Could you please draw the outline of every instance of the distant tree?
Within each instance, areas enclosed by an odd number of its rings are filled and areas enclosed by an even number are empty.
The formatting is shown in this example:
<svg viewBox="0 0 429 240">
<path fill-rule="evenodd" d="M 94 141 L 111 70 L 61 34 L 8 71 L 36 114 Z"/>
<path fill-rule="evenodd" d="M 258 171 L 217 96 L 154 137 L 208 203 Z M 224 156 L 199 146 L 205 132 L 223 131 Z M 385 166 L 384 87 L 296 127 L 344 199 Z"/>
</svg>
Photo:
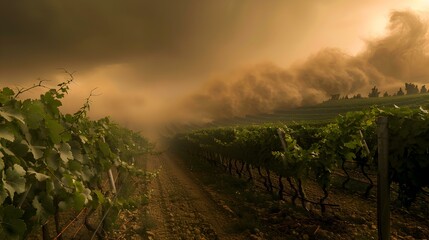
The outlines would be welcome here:
<svg viewBox="0 0 429 240">
<path fill-rule="evenodd" d="M 369 98 L 379 97 L 380 93 L 378 90 L 378 89 L 375 85 L 371 90 L 371 91 L 368 95 Z"/>
<path fill-rule="evenodd" d="M 428 91 L 426 87 L 425 86 L 424 84 L 421 88 L 420 93 L 427 93 Z"/>
<path fill-rule="evenodd" d="M 404 94 L 403 90 L 402 89 L 401 87 L 396 94 L 396 96 L 403 96 Z"/>
<path fill-rule="evenodd" d="M 343 98 L 345 99 L 349 99 L 348 95 L 347 95 Z"/>
<path fill-rule="evenodd" d="M 387 91 L 383 94 L 383 97 L 388 97 L 389 95 Z"/>
<path fill-rule="evenodd" d="M 419 90 L 417 85 L 412 83 L 405 83 L 405 90 L 407 95 L 416 94 L 420 93 L 419 92 Z"/>
<path fill-rule="evenodd" d="M 358 95 L 355 95 L 351 98 L 356 99 L 361 99 L 362 98 L 361 94 L 356 94 Z"/>
<path fill-rule="evenodd" d="M 340 96 L 340 94 L 332 94 L 330 100 L 339 100 Z"/>
</svg>

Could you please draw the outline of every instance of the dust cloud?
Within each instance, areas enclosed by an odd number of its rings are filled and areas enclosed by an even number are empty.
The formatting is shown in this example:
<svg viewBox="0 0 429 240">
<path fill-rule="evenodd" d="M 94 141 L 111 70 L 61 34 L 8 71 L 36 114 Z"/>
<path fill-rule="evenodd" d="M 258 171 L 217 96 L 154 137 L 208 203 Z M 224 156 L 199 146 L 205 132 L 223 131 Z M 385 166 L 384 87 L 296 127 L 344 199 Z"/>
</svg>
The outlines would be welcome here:
<svg viewBox="0 0 429 240">
<path fill-rule="evenodd" d="M 0 2 L 0 87 L 23 88 L 38 82 L 38 78 L 53 80 L 45 83 L 52 88 L 67 78 L 59 68 L 74 72 L 75 81 L 70 87 L 70 93 L 64 100 L 63 112 L 72 113 L 78 110 L 93 89 L 95 94 L 91 99 L 90 118 L 98 118 L 108 115 L 121 124 L 136 130 L 153 131 L 171 123 L 198 123 L 223 118 L 273 112 L 277 110 L 319 103 L 329 98 L 332 94 L 351 95 L 359 93 L 365 96 L 374 85 L 391 94 L 406 82 L 425 84 L 428 78 L 427 21 L 424 17 L 429 6 L 426 0 L 369 0 L 353 1 L 329 0 L 322 3 L 308 0 L 298 1 L 221 0 L 215 1 L 184 0 L 180 1 L 159 0 L 87 1 L 65 1 L 41 0 L 39 4 L 29 0 Z M 35 89 L 25 93 L 22 97 L 36 97 L 45 89 Z M 389 25 L 384 29 L 391 9 L 410 9 L 405 11 L 391 12 Z"/>
<path fill-rule="evenodd" d="M 349 55 L 339 49 L 331 48 L 326 48 L 311 56 L 303 62 L 295 64 L 288 68 L 283 68 L 271 63 L 267 63 L 256 65 L 213 79 L 185 99 L 182 103 L 183 109 L 187 109 L 186 114 L 202 121 L 209 121 L 215 119 L 272 112 L 278 109 L 290 108 L 319 103 L 327 99 L 334 94 L 346 95 L 350 96 L 359 93 L 365 96 L 374 85 L 383 91 L 390 91 L 391 94 L 406 82 L 421 83 L 421 84 L 429 82 L 428 32 L 426 19 L 411 11 L 395 11 L 391 13 L 386 35 L 377 39 L 368 40 L 364 49 L 355 55 Z"/>
</svg>

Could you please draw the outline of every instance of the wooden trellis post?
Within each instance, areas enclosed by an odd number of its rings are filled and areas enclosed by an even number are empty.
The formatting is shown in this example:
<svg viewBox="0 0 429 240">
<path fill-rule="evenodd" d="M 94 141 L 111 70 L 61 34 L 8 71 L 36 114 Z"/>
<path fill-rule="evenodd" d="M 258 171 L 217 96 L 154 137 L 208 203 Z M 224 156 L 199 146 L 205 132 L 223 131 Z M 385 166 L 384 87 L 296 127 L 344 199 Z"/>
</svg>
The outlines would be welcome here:
<svg viewBox="0 0 429 240">
<path fill-rule="evenodd" d="M 388 169 L 389 169 L 388 156 L 388 117 L 379 117 L 377 120 L 378 133 L 377 131 L 378 139 L 378 173 L 377 178 L 378 182 L 377 189 L 377 214 L 378 234 L 379 240 L 390 240 L 390 191 Z"/>
</svg>

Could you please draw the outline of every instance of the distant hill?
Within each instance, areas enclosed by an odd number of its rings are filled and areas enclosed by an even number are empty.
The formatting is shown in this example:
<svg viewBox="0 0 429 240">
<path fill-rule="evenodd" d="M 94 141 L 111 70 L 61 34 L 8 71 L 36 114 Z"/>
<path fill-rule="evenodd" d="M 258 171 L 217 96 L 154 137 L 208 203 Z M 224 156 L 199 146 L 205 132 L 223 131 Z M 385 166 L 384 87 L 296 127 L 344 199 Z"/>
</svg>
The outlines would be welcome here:
<svg viewBox="0 0 429 240">
<path fill-rule="evenodd" d="M 350 111 L 357 111 L 369 108 L 373 106 L 386 107 L 394 107 L 394 105 L 401 107 L 421 107 L 429 106 L 429 93 L 421 94 L 399 96 L 395 96 L 372 98 L 350 99 L 331 100 L 315 105 L 296 108 L 294 109 L 280 110 L 270 114 L 264 114 L 226 119 L 215 121 L 207 125 L 208 127 L 238 125 L 244 125 L 277 122 L 327 122 L 333 119 L 340 114 L 343 114 Z"/>
</svg>

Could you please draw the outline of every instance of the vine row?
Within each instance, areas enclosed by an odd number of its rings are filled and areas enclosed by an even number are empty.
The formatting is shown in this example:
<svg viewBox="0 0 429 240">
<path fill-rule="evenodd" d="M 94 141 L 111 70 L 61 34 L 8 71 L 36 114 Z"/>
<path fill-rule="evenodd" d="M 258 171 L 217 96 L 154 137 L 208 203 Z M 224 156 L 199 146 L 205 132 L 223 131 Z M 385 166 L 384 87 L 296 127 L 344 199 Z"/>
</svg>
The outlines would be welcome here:
<svg viewBox="0 0 429 240">
<path fill-rule="evenodd" d="M 0 239 L 23 239 L 31 232 L 46 225 L 48 218 L 55 216 L 57 233 L 61 230 L 58 221 L 59 211 L 78 210 L 85 208 L 95 209 L 99 206 L 107 207 L 114 205 L 123 208 L 124 202 L 114 196 L 111 191 L 103 189 L 102 182 L 106 177 L 109 170 L 115 168 L 119 176 L 124 173 L 145 174 L 134 166 L 133 157 L 150 152 L 152 148 L 151 144 L 139 134 L 115 124 L 108 117 L 95 121 L 88 119 L 87 114 L 90 107 L 89 98 L 81 109 L 74 114 L 64 114 L 60 112 L 61 100 L 68 92 L 72 78 L 53 89 L 49 89 L 37 99 L 18 99 L 24 91 L 37 87 L 42 87 L 42 82 L 28 89 L 19 89 L 17 93 L 6 87 L 0 91 Z"/>
<path fill-rule="evenodd" d="M 293 124 L 288 126 L 281 124 L 272 124 L 203 129 L 177 135 L 173 140 L 173 144 L 177 149 L 207 160 L 214 165 L 222 166 L 232 174 L 233 168 L 240 178 L 245 172 L 251 182 L 254 168 L 263 180 L 267 191 L 273 192 L 272 172 L 278 177 L 278 197 L 283 198 L 284 185 L 281 179 L 286 179 L 292 193 L 291 200 L 295 205 L 297 200 L 301 200 L 301 205 L 306 209 L 309 202 L 319 205 L 322 212 L 326 211 L 326 206 L 333 205 L 327 203 L 334 173 L 340 169 L 344 172 L 344 188 L 350 179 L 349 169 L 351 163 L 354 169 L 358 169 L 367 185 L 364 196 L 369 197 L 371 189 L 375 186 L 374 181 L 369 175 L 368 170 L 377 171 L 377 125 L 376 121 L 379 116 L 388 116 L 389 122 L 389 168 L 390 182 L 398 184 L 399 188 L 398 201 L 404 206 L 409 207 L 415 200 L 417 195 L 429 186 L 429 178 L 425 175 L 429 170 L 429 113 L 422 108 L 417 109 L 401 108 L 380 109 L 375 107 L 364 111 L 351 112 L 337 117 L 332 123 L 311 125 L 301 124 Z M 309 199 L 306 194 L 305 181 L 314 180 L 319 185 L 321 195 L 314 199 Z"/>
</svg>

